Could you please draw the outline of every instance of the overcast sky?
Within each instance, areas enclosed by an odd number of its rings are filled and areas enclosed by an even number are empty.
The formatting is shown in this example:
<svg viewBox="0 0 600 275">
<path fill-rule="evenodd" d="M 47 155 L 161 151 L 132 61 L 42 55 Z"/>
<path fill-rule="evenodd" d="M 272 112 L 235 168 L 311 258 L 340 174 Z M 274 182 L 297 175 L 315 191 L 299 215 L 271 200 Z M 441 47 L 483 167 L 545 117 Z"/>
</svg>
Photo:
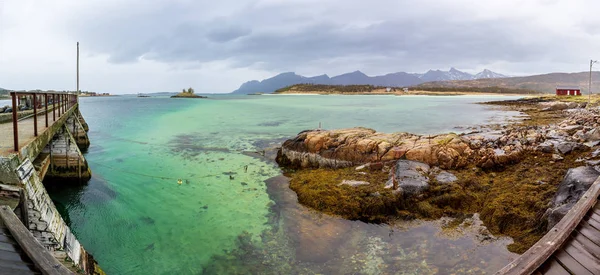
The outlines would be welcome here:
<svg viewBox="0 0 600 275">
<path fill-rule="evenodd" d="M 448 0 L 225 0 L 213 1 L 165 0 L 0 0 L 0 87 L 12 89 L 75 89 L 75 63 L 76 41 L 81 43 L 81 89 L 99 92 L 126 93 L 175 91 L 191 86 L 200 92 L 230 92 L 247 80 L 268 78 L 278 73 L 292 71 L 307 76 L 323 74 L 333 75 L 359 70 L 371 75 L 402 71 L 411 72 L 424 72 L 431 68 L 447 70 L 451 67 L 474 73 L 486 68 L 503 74 L 522 75 L 555 72 L 576 72 L 589 70 L 589 58 L 600 58 L 600 0 L 500 0 L 496 1 Z"/>
</svg>

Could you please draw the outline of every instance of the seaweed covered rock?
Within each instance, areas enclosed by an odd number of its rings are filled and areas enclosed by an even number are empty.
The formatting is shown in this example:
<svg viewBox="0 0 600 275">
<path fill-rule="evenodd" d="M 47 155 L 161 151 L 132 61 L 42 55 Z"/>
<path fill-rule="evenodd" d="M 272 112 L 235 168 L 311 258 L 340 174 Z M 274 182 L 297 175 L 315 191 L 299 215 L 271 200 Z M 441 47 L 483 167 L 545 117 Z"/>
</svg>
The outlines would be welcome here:
<svg viewBox="0 0 600 275">
<path fill-rule="evenodd" d="M 558 189 L 549 209 L 545 212 L 548 220 L 548 230 L 555 226 L 566 214 L 589 188 L 600 175 L 600 172 L 596 171 L 594 168 L 585 166 L 569 169 L 563 180 L 559 185 Z"/>
</svg>

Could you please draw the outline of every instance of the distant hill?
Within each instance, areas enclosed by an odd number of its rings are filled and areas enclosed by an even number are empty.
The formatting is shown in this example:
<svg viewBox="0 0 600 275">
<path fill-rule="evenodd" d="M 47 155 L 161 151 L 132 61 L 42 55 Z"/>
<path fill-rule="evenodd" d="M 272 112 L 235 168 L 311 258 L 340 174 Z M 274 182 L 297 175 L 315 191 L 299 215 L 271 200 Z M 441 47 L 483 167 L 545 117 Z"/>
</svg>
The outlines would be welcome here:
<svg viewBox="0 0 600 275">
<path fill-rule="evenodd" d="M 521 77 L 495 78 L 489 78 L 472 80 L 454 81 L 440 81 L 424 83 L 414 86 L 418 89 L 453 88 L 466 88 L 471 87 L 475 88 L 492 87 L 496 87 L 512 89 L 532 90 L 544 93 L 555 93 L 555 86 L 578 86 L 582 89 L 582 93 L 587 94 L 588 90 L 589 72 L 582 72 L 578 73 L 553 73 Z M 600 93 L 600 72 L 593 72 L 592 77 L 592 92 L 596 93 Z M 491 74 L 494 72 L 487 72 L 486 73 Z"/>
<path fill-rule="evenodd" d="M 249 81 L 241 85 L 237 90 L 233 91 L 234 94 L 246 94 L 262 92 L 265 93 L 271 93 L 282 88 L 297 84 L 312 84 L 335 85 L 367 85 L 393 87 L 404 87 L 416 85 L 427 82 L 434 81 L 459 80 L 468 80 L 486 77 L 505 77 L 507 76 L 486 70 L 474 75 L 452 68 L 448 71 L 432 70 L 422 74 L 400 72 L 377 76 L 368 76 L 360 71 L 356 71 L 332 77 L 325 74 L 313 77 L 307 77 L 296 74 L 292 72 L 283 73 L 261 81 L 255 80 Z"/>
<path fill-rule="evenodd" d="M 388 95 L 392 94 L 397 95 L 418 94 L 433 95 L 451 95 L 491 93 L 498 94 L 539 94 L 539 92 L 530 90 L 499 87 L 462 87 L 458 88 L 450 87 L 431 87 L 426 90 L 410 89 L 405 91 L 401 88 L 392 88 L 384 86 L 364 85 L 334 85 L 312 84 L 297 84 L 279 89 L 273 93 L 278 94 L 344 94 L 348 95 L 353 94 L 376 95 Z"/>
</svg>

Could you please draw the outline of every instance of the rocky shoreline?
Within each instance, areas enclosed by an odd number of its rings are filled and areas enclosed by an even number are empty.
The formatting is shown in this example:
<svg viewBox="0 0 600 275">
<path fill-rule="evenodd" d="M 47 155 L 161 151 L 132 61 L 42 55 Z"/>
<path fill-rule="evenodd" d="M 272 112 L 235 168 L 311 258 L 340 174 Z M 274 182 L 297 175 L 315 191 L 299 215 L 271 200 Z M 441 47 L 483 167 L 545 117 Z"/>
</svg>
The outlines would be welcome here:
<svg viewBox="0 0 600 275">
<path fill-rule="evenodd" d="M 455 217 L 459 221 L 476 213 L 493 234 L 510 236 L 516 242 L 508 247 L 512 252 L 523 252 L 534 243 L 563 216 L 600 174 L 600 110 L 583 102 L 560 102 L 553 99 L 533 99 L 489 103 L 529 114 L 529 119 L 514 124 L 492 126 L 463 134 L 453 133 L 429 136 L 406 133 L 381 133 L 365 128 L 303 131 L 294 138 L 284 142 L 275 159 L 291 178 L 290 187 L 297 193 L 300 202 L 314 209 L 347 218 L 375 222 L 389 222 L 395 219 Z"/>
</svg>

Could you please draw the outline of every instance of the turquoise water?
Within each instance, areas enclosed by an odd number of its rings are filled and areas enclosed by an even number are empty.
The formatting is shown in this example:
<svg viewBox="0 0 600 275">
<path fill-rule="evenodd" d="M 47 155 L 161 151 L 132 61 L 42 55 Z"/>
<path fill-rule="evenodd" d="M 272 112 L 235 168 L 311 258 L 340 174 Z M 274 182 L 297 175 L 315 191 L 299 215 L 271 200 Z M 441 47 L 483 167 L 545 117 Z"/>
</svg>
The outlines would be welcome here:
<svg viewBox="0 0 600 275">
<path fill-rule="evenodd" d="M 518 114 L 493 110 L 486 106 L 470 103 L 510 97 L 474 97 L 310 96 L 276 95 L 270 96 L 213 96 L 209 100 L 123 97 L 81 98 L 81 110 L 90 127 L 91 146 L 85 155 L 93 171 L 93 178 L 87 185 L 78 187 L 50 187 L 49 192 L 59 208 L 65 212 L 72 229 L 86 249 L 91 252 L 108 274 L 227 274 L 264 273 L 268 274 L 315 273 L 341 274 L 348 273 L 368 274 L 458 272 L 474 268 L 478 273 L 495 271 L 514 257 L 504 247 L 511 240 L 479 241 L 476 235 L 468 233 L 452 238 L 442 236 L 439 223 L 399 223 L 394 226 L 365 224 L 314 213 L 297 204 L 292 193 L 281 180 L 264 181 L 281 174 L 276 164 L 250 153 L 272 147 L 306 129 L 317 128 L 320 122 L 323 128 L 368 127 L 387 132 L 403 131 L 427 134 L 463 130 L 471 126 L 501 121 Z"/>
</svg>

